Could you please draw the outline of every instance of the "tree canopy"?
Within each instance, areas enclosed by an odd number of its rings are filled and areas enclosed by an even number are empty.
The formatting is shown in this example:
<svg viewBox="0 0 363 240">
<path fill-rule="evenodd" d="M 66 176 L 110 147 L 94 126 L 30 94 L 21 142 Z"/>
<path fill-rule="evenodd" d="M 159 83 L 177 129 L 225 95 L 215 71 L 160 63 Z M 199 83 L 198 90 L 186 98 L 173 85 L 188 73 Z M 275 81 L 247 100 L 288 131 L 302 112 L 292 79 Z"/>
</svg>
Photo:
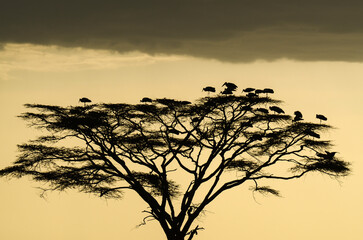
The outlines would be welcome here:
<svg viewBox="0 0 363 240">
<path fill-rule="evenodd" d="M 20 117 L 29 122 L 30 126 L 43 130 L 46 134 L 19 146 L 20 155 L 12 165 L 0 171 L 0 176 L 19 177 L 30 176 L 36 181 L 49 183 L 45 190 L 56 190 L 77 189 L 82 192 L 93 193 L 101 197 L 120 198 L 125 190 L 133 190 L 148 204 L 146 220 L 150 218 L 158 220 L 168 240 L 193 239 L 201 228 L 193 222 L 210 203 L 224 192 L 247 182 L 253 183 L 253 191 L 279 195 L 279 191 L 262 183 L 264 179 L 288 180 L 300 177 L 310 172 L 319 172 L 334 177 L 343 177 L 350 173 L 349 163 L 337 157 L 335 153 L 330 151 L 332 145 L 330 140 L 321 140 L 321 134 L 332 127 L 320 121 L 316 123 L 304 121 L 300 112 L 296 111 L 294 116 L 286 114 L 279 106 L 281 102 L 268 96 L 274 91 L 247 89 L 241 94 L 232 94 L 238 87 L 227 86 L 222 93 L 201 98 L 193 102 L 162 98 L 158 99 L 144 98 L 140 104 L 93 104 L 87 101 L 81 106 L 70 106 L 66 107 L 36 104 L 25 104 L 30 111 L 23 113 Z"/>
</svg>

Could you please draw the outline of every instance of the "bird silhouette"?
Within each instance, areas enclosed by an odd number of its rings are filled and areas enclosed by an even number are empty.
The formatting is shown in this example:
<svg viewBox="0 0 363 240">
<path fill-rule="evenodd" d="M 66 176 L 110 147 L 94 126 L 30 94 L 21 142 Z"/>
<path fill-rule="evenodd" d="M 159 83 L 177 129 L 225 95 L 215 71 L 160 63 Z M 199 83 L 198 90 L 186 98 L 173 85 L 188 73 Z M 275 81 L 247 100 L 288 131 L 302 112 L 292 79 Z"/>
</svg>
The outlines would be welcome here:
<svg viewBox="0 0 363 240">
<path fill-rule="evenodd" d="M 243 93 L 244 92 L 248 93 L 253 91 L 256 89 L 254 88 L 247 88 L 243 89 Z"/>
<path fill-rule="evenodd" d="M 295 116 L 293 120 L 294 122 L 303 120 L 302 116 L 303 118 L 303 116 L 301 112 L 300 111 L 296 111 L 294 112 Z"/>
<path fill-rule="evenodd" d="M 267 114 L 268 114 L 269 111 L 267 109 L 263 108 L 258 108 L 254 110 L 257 111 Z"/>
<path fill-rule="evenodd" d="M 145 97 L 141 99 L 140 102 L 152 102 L 152 99 L 148 98 L 149 97 Z"/>
<path fill-rule="evenodd" d="M 260 94 L 265 92 L 261 89 L 256 89 L 255 92 L 255 94 Z"/>
<path fill-rule="evenodd" d="M 79 103 L 80 102 L 84 103 L 84 107 L 86 104 L 87 103 L 93 102 L 91 100 L 85 97 L 83 97 L 79 99 Z"/>
<path fill-rule="evenodd" d="M 284 113 L 285 113 L 284 110 L 279 107 L 275 106 L 270 106 L 269 108 L 270 110 L 275 112 L 279 114 Z"/>
<path fill-rule="evenodd" d="M 321 122 L 322 121 L 326 121 L 327 119 L 324 115 L 318 114 L 316 114 L 316 118 L 320 120 L 320 124 Z"/>
<path fill-rule="evenodd" d="M 327 155 L 326 159 L 328 160 L 332 160 L 337 152 L 333 152 L 325 151 L 326 153 L 326 157 Z"/>
<path fill-rule="evenodd" d="M 337 152 L 333 152 L 325 151 L 327 153 L 323 154 L 325 153 L 317 153 L 316 155 L 326 160 L 332 160 Z"/>
<path fill-rule="evenodd" d="M 274 90 L 270 88 L 266 88 L 262 90 L 264 91 L 262 92 L 266 93 L 266 97 L 268 97 L 268 94 L 273 94 L 274 92 Z"/>
<path fill-rule="evenodd" d="M 238 88 L 237 85 L 236 85 L 233 83 L 229 82 L 225 82 L 222 86 L 224 86 L 228 89 L 232 91 L 234 91 Z"/>
<path fill-rule="evenodd" d="M 206 87 L 204 87 L 202 91 L 209 92 L 207 93 L 212 92 L 216 92 L 216 89 L 214 87 L 208 86 Z"/>
</svg>

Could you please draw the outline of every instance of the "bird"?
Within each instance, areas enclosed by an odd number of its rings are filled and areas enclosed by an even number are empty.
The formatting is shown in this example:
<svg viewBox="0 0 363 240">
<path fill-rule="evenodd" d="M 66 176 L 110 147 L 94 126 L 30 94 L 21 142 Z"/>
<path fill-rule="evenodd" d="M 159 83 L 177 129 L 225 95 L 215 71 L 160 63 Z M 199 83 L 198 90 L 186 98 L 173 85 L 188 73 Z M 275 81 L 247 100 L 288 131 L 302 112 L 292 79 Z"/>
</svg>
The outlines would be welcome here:
<svg viewBox="0 0 363 240">
<path fill-rule="evenodd" d="M 303 118 L 301 117 L 303 117 L 301 112 L 300 111 L 296 111 L 294 112 L 295 116 L 293 120 L 294 122 L 303 120 Z"/>
<path fill-rule="evenodd" d="M 327 153 L 323 154 L 325 153 L 317 153 L 316 155 L 326 160 L 332 160 L 337 152 L 333 152 L 325 151 Z"/>
<path fill-rule="evenodd" d="M 333 152 L 325 151 L 327 155 L 328 159 L 332 159 L 335 155 L 337 152 Z"/>
<path fill-rule="evenodd" d="M 322 120 L 325 121 L 328 119 L 323 115 L 319 114 L 316 114 L 316 118 L 320 120 L 320 124 Z"/>
<path fill-rule="evenodd" d="M 260 89 L 256 89 L 255 91 L 255 95 L 256 94 L 264 93 L 264 91 Z"/>
<path fill-rule="evenodd" d="M 270 88 L 266 88 L 262 90 L 264 91 L 262 92 L 266 93 L 266 95 L 267 97 L 269 93 L 272 94 L 274 93 L 274 90 Z"/>
<path fill-rule="evenodd" d="M 308 135 L 316 138 L 320 138 L 320 135 L 317 133 L 316 133 L 309 129 L 307 129 L 303 132 Z"/>
<path fill-rule="evenodd" d="M 247 88 L 243 89 L 243 93 L 244 92 L 248 93 L 253 91 L 256 89 L 254 88 Z"/>
<path fill-rule="evenodd" d="M 325 158 L 327 155 L 323 153 L 316 153 L 317 156 L 323 158 Z"/>
<path fill-rule="evenodd" d="M 263 113 L 268 114 L 269 111 L 267 109 L 263 108 L 258 108 L 254 111 L 258 111 Z"/>
<path fill-rule="evenodd" d="M 226 88 L 232 90 L 230 91 L 235 91 L 237 89 L 237 85 L 236 85 L 233 83 L 229 82 L 225 82 L 222 86 L 226 86 Z"/>
<path fill-rule="evenodd" d="M 270 110 L 275 112 L 279 114 L 281 113 L 285 113 L 284 110 L 276 106 L 270 106 L 269 108 Z"/>
<path fill-rule="evenodd" d="M 85 97 L 83 97 L 79 99 L 79 103 L 80 102 L 84 103 L 84 107 L 86 104 L 87 103 L 93 102 L 91 100 Z"/>
<path fill-rule="evenodd" d="M 209 86 L 205 87 L 204 87 L 202 91 L 209 92 L 207 93 L 211 92 L 215 92 L 217 90 L 213 87 Z"/>
<path fill-rule="evenodd" d="M 141 99 L 140 102 L 152 102 L 152 99 L 148 98 L 149 97 L 145 97 Z"/>
<path fill-rule="evenodd" d="M 299 111 L 295 111 L 294 113 L 296 117 L 301 118 L 303 117 L 302 113 Z"/>
</svg>

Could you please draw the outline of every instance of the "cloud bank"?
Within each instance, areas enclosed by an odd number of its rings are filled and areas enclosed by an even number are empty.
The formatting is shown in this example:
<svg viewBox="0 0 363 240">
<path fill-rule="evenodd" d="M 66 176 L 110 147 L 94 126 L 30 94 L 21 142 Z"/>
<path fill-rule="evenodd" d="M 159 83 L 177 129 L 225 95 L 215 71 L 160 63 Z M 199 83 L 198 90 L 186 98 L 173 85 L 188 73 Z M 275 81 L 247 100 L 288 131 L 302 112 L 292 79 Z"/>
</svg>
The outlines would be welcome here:
<svg viewBox="0 0 363 240">
<path fill-rule="evenodd" d="M 0 43 L 28 43 L 46 45 L 57 45 L 65 47 L 78 47 L 98 49 L 115 50 L 120 52 L 139 51 L 150 54 L 186 55 L 232 62 L 247 62 L 259 59 L 272 60 L 283 58 L 310 61 L 363 61 L 363 1 L 311 0 L 302 1 L 284 0 L 181 0 L 133 0 L 129 1 L 103 0 L 54 1 L 50 0 L 5 0 L 0 9 Z"/>
<path fill-rule="evenodd" d="M 118 69 L 123 67 L 134 66 L 143 66 L 163 62 L 167 62 L 183 60 L 183 58 L 178 56 L 167 56 L 165 55 L 151 56 L 145 53 L 133 52 L 121 55 L 117 53 L 104 50 L 98 50 L 79 48 L 68 48 L 53 46 L 47 46 L 27 44 L 16 44 L 10 43 L 5 45 L 4 50 L 0 54 L 0 80 L 10 80 L 13 72 L 20 71 L 45 72 L 76 72 L 88 70 Z"/>
</svg>

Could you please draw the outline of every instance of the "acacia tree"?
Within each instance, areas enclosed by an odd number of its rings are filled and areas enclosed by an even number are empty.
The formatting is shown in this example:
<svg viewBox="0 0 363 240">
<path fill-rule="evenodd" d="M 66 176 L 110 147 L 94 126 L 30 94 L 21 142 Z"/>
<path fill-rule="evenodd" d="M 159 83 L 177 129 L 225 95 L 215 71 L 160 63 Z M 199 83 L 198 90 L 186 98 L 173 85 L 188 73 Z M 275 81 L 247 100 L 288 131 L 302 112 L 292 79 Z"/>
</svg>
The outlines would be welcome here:
<svg viewBox="0 0 363 240">
<path fill-rule="evenodd" d="M 210 203 L 224 192 L 248 182 L 252 183 L 254 191 L 279 195 L 279 191 L 262 184 L 264 179 L 288 180 L 298 178 L 310 172 L 318 172 L 335 177 L 341 177 L 350 174 L 349 163 L 337 158 L 334 152 L 329 152 L 331 145 L 329 140 L 320 140 L 320 132 L 330 129 L 330 125 L 303 121 L 300 113 L 296 112 L 294 118 L 278 107 L 281 102 L 260 92 L 238 95 L 231 94 L 234 90 L 227 87 L 222 94 L 201 98 L 193 103 L 168 99 L 144 99 L 146 103 L 134 104 L 97 104 L 65 107 L 35 104 L 25 104 L 31 111 L 23 113 L 20 117 L 29 122 L 31 126 L 47 131 L 47 134 L 25 144 L 19 145 L 20 155 L 13 165 L 0 170 L 0 176 L 19 177 L 30 175 L 34 180 L 48 183 L 48 188 L 43 190 L 56 190 L 77 189 L 82 192 L 94 193 L 101 197 L 120 198 L 124 190 L 134 190 L 148 205 L 144 222 L 151 218 L 159 222 L 168 240 L 193 239 L 201 228 L 193 222 Z"/>
</svg>

